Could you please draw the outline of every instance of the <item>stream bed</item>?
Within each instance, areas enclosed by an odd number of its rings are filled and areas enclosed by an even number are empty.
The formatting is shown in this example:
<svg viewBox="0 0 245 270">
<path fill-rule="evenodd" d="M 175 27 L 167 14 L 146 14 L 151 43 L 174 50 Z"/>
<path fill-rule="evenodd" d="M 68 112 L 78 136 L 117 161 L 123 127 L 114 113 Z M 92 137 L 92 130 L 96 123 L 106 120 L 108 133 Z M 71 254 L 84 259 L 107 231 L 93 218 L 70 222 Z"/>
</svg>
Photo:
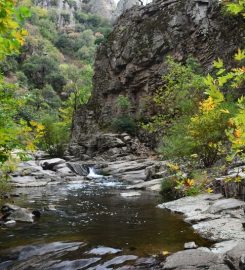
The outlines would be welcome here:
<svg viewBox="0 0 245 270">
<path fill-rule="evenodd" d="M 0 269 L 63 269 L 67 270 L 72 269 L 127 269 L 123 265 L 139 263 L 140 258 L 155 258 L 149 256 L 160 254 L 164 251 L 174 252 L 182 250 L 185 242 L 195 241 L 200 246 L 210 246 L 209 242 L 196 235 L 191 227 L 182 220 L 181 216 L 172 214 L 167 211 L 156 208 L 157 204 L 161 202 L 161 198 L 152 192 L 140 191 L 141 195 L 132 197 L 124 197 L 120 194 L 125 191 L 125 187 L 119 182 L 106 178 L 81 182 L 77 181 L 61 185 L 51 185 L 41 188 L 20 188 L 16 190 L 22 195 L 14 200 L 14 204 L 33 209 L 41 210 L 41 217 L 31 224 L 23 223 L 18 223 L 12 228 L 0 227 Z"/>
</svg>

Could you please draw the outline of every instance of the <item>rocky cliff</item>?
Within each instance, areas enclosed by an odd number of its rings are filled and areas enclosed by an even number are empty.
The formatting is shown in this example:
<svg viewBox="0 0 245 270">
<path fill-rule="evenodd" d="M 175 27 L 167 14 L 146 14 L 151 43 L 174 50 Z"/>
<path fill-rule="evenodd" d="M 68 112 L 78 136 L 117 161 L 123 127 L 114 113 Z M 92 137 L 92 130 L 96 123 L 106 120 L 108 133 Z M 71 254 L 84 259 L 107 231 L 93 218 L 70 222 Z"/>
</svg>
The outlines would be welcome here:
<svg viewBox="0 0 245 270">
<path fill-rule="evenodd" d="M 214 59 L 220 57 L 226 61 L 231 58 L 237 48 L 243 44 L 244 30 L 240 28 L 242 18 L 235 18 L 222 14 L 219 1 L 213 0 L 157 0 L 146 6 L 135 6 L 120 17 L 106 44 L 101 45 L 98 49 L 95 63 L 94 86 L 91 99 L 88 104 L 77 111 L 75 117 L 71 145 L 75 147 L 77 156 L 81 157 L 98 149 L 98 144 L 94 138 L 99 134 L 108 132 L 113 118 L 120 114 L 116 101 L 120 94 L 128 97 L 132 105 L 129 112 L 135 119 L 141 119 L 153 114 L 155 109 L 146 106 L 145 101 L 161 84 L 161 77 L 166 71 L 165 57 L 170 54 L 177 60 L 184 61 L 188 55 L 192 55 L 198 59 L 206 71 L 210 70 Z"/>
<path fill-rule="evenodd" d="M 69 1 L 65 0 L 34 0 L 34 4 L 45 8 L 54 9 L 57 13 L 58 24 L 61 28 L 66 27 L 75 28 L 75 20 L 76 12 L 82 12 L 96 14 L 110 21 L 114 21 L 125 11 L 135 5 L 139 5 L 141 4 L 140 0 L 121 0 L 116 4 L 116 0 L 73 0 Z M 151 0 L 146 0 L 141 3 L 146 4 Z"/>
</svg>

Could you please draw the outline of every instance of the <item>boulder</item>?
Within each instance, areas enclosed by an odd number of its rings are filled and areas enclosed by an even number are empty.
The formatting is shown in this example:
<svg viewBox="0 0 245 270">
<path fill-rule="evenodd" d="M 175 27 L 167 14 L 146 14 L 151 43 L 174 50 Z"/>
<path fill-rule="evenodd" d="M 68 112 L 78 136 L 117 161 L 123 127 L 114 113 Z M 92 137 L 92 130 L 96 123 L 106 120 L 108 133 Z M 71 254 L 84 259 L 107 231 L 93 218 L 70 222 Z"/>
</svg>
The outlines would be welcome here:
<svg viewBox="0 0 245 270">
<path fill-rule="evenodd" d="M 194 270 L 198 269 L 215 270 L 230 270 L 230 269 L 225 263 L 222 256 L 219 256 L 211 252 L 208 252 L 200 250 L 187 250 L 185 251 L 181 251 L 167 257 L 166 261 L 163 268 L 165 270 Z"/>
<path fill-rule="evenodd" d="M 198 244 L 197 246 L 195 242 L 188 242 L 184 244 L 184 249 L 197 249 L 198 248 Z"/>
<path fill-rule="evenodd" d="M 58 158 L 54 158 L 52 159 L 44 160 L 40 162 L 40 164 L 44 170 L 54 170 L 54 167 L 60 164 L 66 163 L 67 162 L 63 159 Z"/>
<path fill-rule="evenodd" d="M 233 269 L 245 270 L 245 241 L 240 241 L 240 243 L 238 244 L 232 249 L 226 253 L 227 257 L 227 262 L 233 266 Z"/>
<path fill-rule="evenodd" d="M 8 216 L 8 219 L 11 220 L 25 222 L 31 223 L 34 222 L 34 218 L 33 220 L 34 215 L 28 210 L 24 208 L 19 208 L 17 209 Z"/>
</svg>

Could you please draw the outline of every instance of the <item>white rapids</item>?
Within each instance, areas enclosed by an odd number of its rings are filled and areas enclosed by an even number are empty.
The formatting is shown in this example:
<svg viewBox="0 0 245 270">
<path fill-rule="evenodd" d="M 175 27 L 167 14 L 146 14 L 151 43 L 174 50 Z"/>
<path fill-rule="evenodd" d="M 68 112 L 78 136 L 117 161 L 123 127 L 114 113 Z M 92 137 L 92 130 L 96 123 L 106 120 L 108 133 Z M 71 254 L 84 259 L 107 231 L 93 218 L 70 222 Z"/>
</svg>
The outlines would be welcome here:
<svg viewBox="0 0 245 270">
<path fill-rule="evenodd" d="M 89 167 L 89 175 L 88 173 L 87 178 L 92 179 L 103 178 L 103 175 L 100 175 L 96 174 L 96 173 L 94 169 L 94 168 Z"/>
</svg>

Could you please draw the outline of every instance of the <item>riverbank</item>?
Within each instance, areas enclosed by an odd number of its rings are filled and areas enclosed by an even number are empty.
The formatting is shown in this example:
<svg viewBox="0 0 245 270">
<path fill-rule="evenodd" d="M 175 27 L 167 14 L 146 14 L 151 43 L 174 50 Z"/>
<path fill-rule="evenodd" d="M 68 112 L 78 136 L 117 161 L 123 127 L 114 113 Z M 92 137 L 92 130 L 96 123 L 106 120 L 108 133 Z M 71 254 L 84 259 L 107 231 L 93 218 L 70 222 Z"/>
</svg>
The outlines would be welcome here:
<svg viewBox="0 0 245 270">
<path fill-rule="evenodd" d="M 245 202 L 231 198 L 227 199 L 220 194 L 204 194 L 199 196 L 182 198 L 171 202 L 160 204 L 157 206 L 162 209 L 166 209 L 174 213 L 179 213 L 183 215 L 185 221 L 190 224 L 195 231 L 203 237 L 216 242 L 210 249 L 204 248 L 188 251 L 182 251 L 168 257 L 164 265 L 163 269 L 174 269 L 178 270 L 189 269 L 218 269 L 216 270 L 235 269 L 240 270 L 245 268 L 245 217 L 244 213 L 245 209 Z"/>
</svg>

